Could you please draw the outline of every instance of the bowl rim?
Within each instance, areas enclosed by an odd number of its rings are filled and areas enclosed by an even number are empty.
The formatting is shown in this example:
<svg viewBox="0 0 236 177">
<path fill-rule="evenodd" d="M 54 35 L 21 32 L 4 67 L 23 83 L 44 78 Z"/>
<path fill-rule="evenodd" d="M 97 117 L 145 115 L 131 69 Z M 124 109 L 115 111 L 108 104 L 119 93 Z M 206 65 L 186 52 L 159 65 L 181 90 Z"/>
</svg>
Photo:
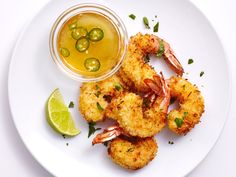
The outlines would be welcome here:
<svg viewBox="0 0 236 177">
<path fill-rule="evenodd" d="M 113 75 L 118 71 L 121 66 L 126 54 L 128 46 L 128 35 L 127 30 L 122 20 L 114 11 L 107 7 L 103 5 L 95 3 L 81 3 L 72 6 L 68 8 L 61 13 L 60 14 L 54 22 L 50 31 L 49 39 L 49 43 L 50 55 L 54 62 L 61 71 L 72 79 L 77 81 L 84 82 L 95 82 L 103 80 Z M 64 23 L 60 24 L 62 20 L 66 21 L 75 16 L 88 10 L 82 10 L 81 12 L 75 13 L 73 14 L 74 11 L 79 9 L 86 8 L 93 8 L 93 10 L 88 11 L 93 11 L 102 14 L 106 12 L 106 16 L 108 14 L 114 19 L 108 18 L 111 20 L 112 24 L 116 27 L 119 34 L 120 40 L 124 46 L 120 47 L 119 55 L 119 59 L 115 66 L 110 70 L 101 75 L 97 76 L 91 76 L 87 77 L 74 71 L 65 65 L 62 61 L 60 57 L 59 52 L 57 49 L 57 43 L 54 41 L 57 41 L 58 32 L 59 32 Z M 65 16 L 68 15 L 72 14 L 68 17 Z M 114 22 L 115 18 L 116 22 Z M 95 10 L 97 9 L 98 11 Z M 57 29 L 57 34 L 56 32 Z"/>
</svg>

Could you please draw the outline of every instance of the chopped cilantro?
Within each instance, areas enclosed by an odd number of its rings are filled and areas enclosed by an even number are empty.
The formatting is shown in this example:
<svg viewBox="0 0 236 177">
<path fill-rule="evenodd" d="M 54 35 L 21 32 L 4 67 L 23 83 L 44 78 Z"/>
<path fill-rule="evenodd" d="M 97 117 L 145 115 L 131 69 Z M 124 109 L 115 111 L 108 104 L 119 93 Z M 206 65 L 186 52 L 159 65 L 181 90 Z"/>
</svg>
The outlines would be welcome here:
<svg viewBox="0 0 236 177">
<path fill-rule="evenodd" d="M 175 122 L 178 128 L 180 128 L 181 127 L 183 123 L 183 119 L 179 118 L 175 118 Z"/>
<path fill-rule="evenodd" d="M 67 106 L 70 108 L 74 108 L 74 104 L 73 101 L 70 101 L 69 105 Z"/>
<path fill-rule="evenodd" d="M 99 88 L 99 86 L 98 85 L 95 86 L 96 88 L 97 91 Z"/>
<path fill-rule="evenodd" d="M 135 20 L 136 16 L 134 14 L 130 14 L 129 17 L 133 20 Z"/>
<path fill-rule="evenodd" d="M 175 143 L 172 141 L 167 142 L 172 145 Z"/>
<path fill-rule="evenodd" d="M 153 29 L 153 32 L 158 32 L 159 28 L 159 22 L 157 22 Z"/>
<path fill-rule="evenodd" d="M 146 57 L 144 57 L 144 62 L 147 63 L 151 60 L 150 59 L 149 55 L 146 55 Z"/>
<path fill-rule="evenodd" d="M 130 148 L 126 151 L 129 152 L 133 152 L 134 150 L 134 148 Z"/>
<path fill-rule="evenodd" d="M 184 112 L 183 119 L 185 119 L 187 117 L 188 113 L 189 112 Z"/>
<path fill-rule="evenodd" d="M 160 40 L 159 43 L 159 49 L 156 56 L 158 57 L 162 57 L 163 53 L 164 55 L 165 50 L 163 40 Z"/>
<path fill-rule="evenodd" d="M 146 99 L 143 100 L 143 105 L 145 108 L 149 108 L 150 106 L 150 100 Z"/>
<path fill-rule="evenodd" d="M 107 142 L 103 142 L 102 144 L 107 147 L 109 142 L 110 141 L 105 141 Z"/>
<path fill-rule="evenodd" d="M 96 98 L 97 96 L 98 98 L 101 93 L 101 91 L 97 91 L 95 94 Z"/>
<path fill-rule="evenodd" d="M 189 58 L 191 59 L 188 59 L 188 64 L 192 64 L 194 62 L 193 59 Z"/>
<path fill-rule="evenodd" d="M 157 15 L 155 15 L 155 18 L 157 18 Z"/>
<path fill-rule="evenodd" d="M 120 91 L 122 89 L 122 85 L 119 83 L 115 83 L 114 86 L 117 91 Z"/>
<path fill-rule="evenodd" d="M 143 17 L 143 22 L 146 28 L 149 29 L 150 29 L 149 22 L 147 18 L 148 17 Z"/>
<path fill-rule="evenodd" d="M 103 111 L 104 110 L 100 104 L 98 103 L 100 102 L 97 102 L 97 106 L 98 110 Z"/>
<path fill-rule="evenodd" d="M 202 77 L 204 75 L 204 71 L 201 71 L 200 73 L 200 77 Z"/>
<path fill-rule="evenodd" d="M 102 129 L 100 128 L 95 128 L 96 123 L 94 122 L 89 122 L 88 125 L 89 123 L 89 127 L 88 138 L 98 130 Z"/>
</svg>

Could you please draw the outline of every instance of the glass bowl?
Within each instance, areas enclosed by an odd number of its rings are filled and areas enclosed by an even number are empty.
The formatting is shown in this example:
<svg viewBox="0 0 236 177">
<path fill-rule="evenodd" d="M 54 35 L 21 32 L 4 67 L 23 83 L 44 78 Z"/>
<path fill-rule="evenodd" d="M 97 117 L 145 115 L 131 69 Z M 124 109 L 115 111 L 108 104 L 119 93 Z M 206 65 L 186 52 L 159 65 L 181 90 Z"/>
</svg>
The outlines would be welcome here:
<svg viewBox="0 0 236 177">
<path fill-rule="evenodd" d="M 82 82 L 93 82 L 103 80 L 116 73 L 117 70 L 119 69 L 126 54 L 128 42 L 128 38 L 127 31 L 124 24 L 117 14 L 110 9 L 102 5 L 91 3 L 82 3 L 84 4 L 79 4 L 71 7 L 63 12 L 56 20 L 53 25 L 50 33 L 50 37 L 49 42 L 50 52 L 51 56 L 55 63 L 60 69 L 62 71 L 68 76 L 73 79 Z M 86 12 L 99 14 L 108 19 L 113 25 L 116 29 L 119 37 L 119 49 L 118 54 L 116 59 L 117 61 L 115 66 L 114 66 L 109 70 L 98 75 L 92 76 L 86 76 L 81 74 L 81 73 L 73 71 L 73 70 L 64 64 L 59 54 L 58 48 L 57 45 L 58 37 L 61 29 L 66 22 L 73 17 L 81 13 L 86 13 Z"/>
</svg>

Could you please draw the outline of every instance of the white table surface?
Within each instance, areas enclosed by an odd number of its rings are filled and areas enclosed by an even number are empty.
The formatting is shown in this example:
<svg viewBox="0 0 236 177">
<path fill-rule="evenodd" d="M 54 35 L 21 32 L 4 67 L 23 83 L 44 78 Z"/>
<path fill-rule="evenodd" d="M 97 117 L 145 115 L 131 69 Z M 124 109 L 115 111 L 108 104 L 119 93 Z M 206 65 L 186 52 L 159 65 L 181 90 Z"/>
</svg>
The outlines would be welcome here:
<svg viewBox="0 0 236 177">
<path fill-rule="evenodd" d="M 25 23 L 33 17 L 49 0 L 1 0 L 0 11 L 0 19 L 1 23 L 0 30 L 0 109 L 0 140 L 1 144 L 0 149 L 0 177 L 15 177 L 19 176 L 24 177 L 48 177 L 52 176 L 34 159 L 25 147 L 20 138 L 14 125 L 9 108 L 7 92 L 7 85 L 8 69 L 15 42 Z M 236 142 L 235 138 L 236 132 L 236 100 L 235 102 L 236 95 L 234 91 L 233 92 L 231 110 L 230 110 L 228 119 L 225 125 L 225 127 L 216 145 L 202 163 L 187 176 L 190 177 L 208 176 L 221 177 L 226 176 L 229 177 L 235 177 L 236 175 L 235 165 L 236 153 Z M 236 0 L 192 0 L 192 2 L 198 6 L 208 18 L 216 29 L 225 47 L 226 53 L 227 53 L 232 72 L 232 81 L 233 89 L 236 88 L 236 40 Z M 78 176 L 86 176 L 86 174 L 78 174 Z"/>
</svg>

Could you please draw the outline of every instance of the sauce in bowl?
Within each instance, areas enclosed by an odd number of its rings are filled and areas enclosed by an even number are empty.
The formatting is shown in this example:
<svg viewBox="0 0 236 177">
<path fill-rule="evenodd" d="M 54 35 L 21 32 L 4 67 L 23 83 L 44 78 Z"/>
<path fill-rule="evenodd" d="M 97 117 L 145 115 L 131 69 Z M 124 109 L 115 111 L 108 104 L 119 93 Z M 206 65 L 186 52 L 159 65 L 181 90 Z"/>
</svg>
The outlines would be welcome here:
<svg viewBox="0 0 236 177">
<path fill-rule="evenodd" d="M 107 71 L 112 69 L 116 64 L 118 60 L 117 58 L 119 51 L 119 35 L 117 30 L 115 26 L 105 17 L 97 13 L 91 13 L 87 12 L 76 15 L 66 22 L 62 28 L 59 33 L 58 40 L 58 49 L 61 58 L 64 64 L 75 72 L 85 75 L 90 76 L 100 74 Z"/>
<path fill-rule="evenodd" d="M 124 25 L 120 18 L 111 10 L 101 5 L 95 4 L 79 4 L 68 9 L 59 16 L 52 28 L 50 36 L 50 52 L 53 59 L 62 71 L 74 79 L 82 82 L 97 81 L 105 79 L 115 73 L 119 68 L 124 58 L 127 48 L 128 39 L 126 30 Z"/>
</svg>

